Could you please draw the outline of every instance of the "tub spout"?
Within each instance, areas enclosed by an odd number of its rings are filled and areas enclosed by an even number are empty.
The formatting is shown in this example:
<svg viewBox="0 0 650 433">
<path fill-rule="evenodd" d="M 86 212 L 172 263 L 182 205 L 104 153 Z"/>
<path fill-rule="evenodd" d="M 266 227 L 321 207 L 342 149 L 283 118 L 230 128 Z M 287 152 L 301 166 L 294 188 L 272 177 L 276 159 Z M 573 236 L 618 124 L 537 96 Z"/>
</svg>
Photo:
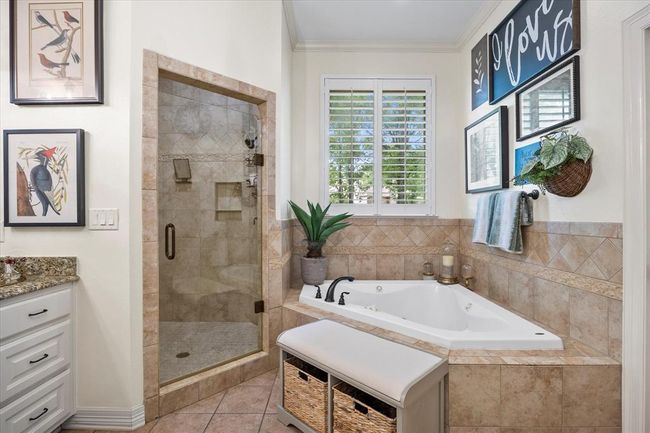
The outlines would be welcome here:
<svg viewBox="0 0 650 433">
<path fill-rule="evenodd" d="M 334 291 L 339 282 L 345 280 L 351 282 L 355 280 L 355 278 L 351 276 L 345 276 L 337 278 L 330 284 L 330 285 L 327 291 L 325 299 L 325 302 L 334 302 Z"/>
</svg>

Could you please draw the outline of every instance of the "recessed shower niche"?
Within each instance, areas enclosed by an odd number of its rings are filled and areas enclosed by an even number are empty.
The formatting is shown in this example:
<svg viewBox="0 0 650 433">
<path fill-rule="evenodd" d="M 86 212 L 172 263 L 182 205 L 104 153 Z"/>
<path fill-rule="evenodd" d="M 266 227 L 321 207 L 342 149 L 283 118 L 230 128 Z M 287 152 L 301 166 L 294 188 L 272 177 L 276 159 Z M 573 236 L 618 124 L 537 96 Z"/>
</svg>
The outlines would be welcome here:
<svg viewBox="0 0 650 433">
<path fill-rule="evenodd" d="M 261 206 L 258 192 L 260 167 L 250 163 L 259 152 L 260 118 L 256 105 L 161 76 L 158 87 L 158 177 L 159 273 L 159 382 L 165 384 L 261 350 L 261 314 L 255 314 L 254 303 L 261 299 Z"/>
</svg>

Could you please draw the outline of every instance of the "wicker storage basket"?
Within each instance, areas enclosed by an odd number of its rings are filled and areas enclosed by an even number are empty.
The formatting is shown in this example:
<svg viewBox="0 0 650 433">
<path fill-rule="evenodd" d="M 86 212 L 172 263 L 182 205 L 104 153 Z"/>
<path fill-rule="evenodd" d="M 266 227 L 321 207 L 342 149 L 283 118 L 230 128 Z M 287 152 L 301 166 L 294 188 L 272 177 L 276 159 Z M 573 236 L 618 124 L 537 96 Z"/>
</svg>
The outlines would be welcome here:
<svg viewBox="0 0 650 433">
<path fill-rule="evenodd" d="M 357 389 L 347 383 L 341 382 L 334 387 L 333 408 L 333 429 L 334 433 L 396 433 L 396 409 L 389 405 L 364 392 Z"/>
<path fill-rule="evenodd" d="M 579 160 L 575 160 L 561 167 L 559 173 L 554 177 L 545 183 L 544 186 L 548 191 L 556 195 L 564 197 L 574 197 L 584 190 L 591 177 L 592 169 L 591 160 L 584 162 Z"/>
<path fill-rule="evenodd" d="M 327 373 L 297 358 L 290 358 L 284 361 L 284 408 L 289 412 L 319 433 L 327 433 L 327 402 L 328 394 Z"/>
</svg>

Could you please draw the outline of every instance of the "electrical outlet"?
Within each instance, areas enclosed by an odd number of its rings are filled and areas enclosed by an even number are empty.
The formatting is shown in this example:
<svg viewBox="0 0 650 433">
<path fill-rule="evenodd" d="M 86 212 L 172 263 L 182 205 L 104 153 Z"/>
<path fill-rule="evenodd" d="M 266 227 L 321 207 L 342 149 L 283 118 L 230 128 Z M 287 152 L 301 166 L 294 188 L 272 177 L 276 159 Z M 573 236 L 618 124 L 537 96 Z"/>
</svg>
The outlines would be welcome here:
<svg viewBox="0 0 650 433">
<path fill-rule="evenodd" d="M 117 208 L 98 209 L 89 209 L 89 230 L 118 230 L 119 226 L 119 213 Z"/>
</svg>

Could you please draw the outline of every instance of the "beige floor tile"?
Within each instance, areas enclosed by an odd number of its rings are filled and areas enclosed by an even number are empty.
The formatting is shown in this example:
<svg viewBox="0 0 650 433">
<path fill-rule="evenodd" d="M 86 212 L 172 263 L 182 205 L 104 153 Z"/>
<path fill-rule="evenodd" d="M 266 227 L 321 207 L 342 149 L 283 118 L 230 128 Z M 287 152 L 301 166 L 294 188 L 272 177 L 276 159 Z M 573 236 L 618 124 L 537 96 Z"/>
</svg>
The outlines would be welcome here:
<svg viewBox="0 0 650 433">
<path fill-rule="evenodd" d="M 228 390 L 217 410 L 217 413 L 246 414 L 263 414 L 265 410 L 271 392 L 271 388 L 266 386 L 257 386 L 239 385 Z"/>
<path fill-rule="evenodd" d="M 265 413 L 269 414 L 273 414 L 277 413 L 277 405 L 282 403 L 282 393 L 281 382 L 278 378 L 274 384 L 272 390 L 266 409 Z"/>
<path fill-rule="evenodd" d="M 183 414 L 173 413 L 159 419 L 157 423 L 151 431 L 151 433 L 202 433 L 205 429 L 213 415 L 207 414 Z"/>
<path fill-rule="evenodd" d="M 264 415 L 259 414 L 215 414 L 206 429 L 204 433 L 258 433 L 263 416 Z"/>
<path fill-rule="evenodd" d="M 251 386 L 262 386 L 271 388 L 274 383 L 278 373 L 278 368 L 268 372 L 261 375 L 255 377 L 247 381 L 242 383 L 242 385 Z"/>
<path fill-rule="evenodd" d="M 263 419 L 261 427 L 258 433 L 299 433 L 299 430 L 291 426 L 284 426 L 281 422 L 277 420 L 276 415 L 265 415 Z"/>
<path fill-rule="evenodd" d="M 201 400 L 189 406 L 179 409 L 174 413 L 193 414 L 213 414 L 216 410 L 219 404 L 222 400 L 226 392 L 222 392 L 215 395 Z"/>
</svg>

